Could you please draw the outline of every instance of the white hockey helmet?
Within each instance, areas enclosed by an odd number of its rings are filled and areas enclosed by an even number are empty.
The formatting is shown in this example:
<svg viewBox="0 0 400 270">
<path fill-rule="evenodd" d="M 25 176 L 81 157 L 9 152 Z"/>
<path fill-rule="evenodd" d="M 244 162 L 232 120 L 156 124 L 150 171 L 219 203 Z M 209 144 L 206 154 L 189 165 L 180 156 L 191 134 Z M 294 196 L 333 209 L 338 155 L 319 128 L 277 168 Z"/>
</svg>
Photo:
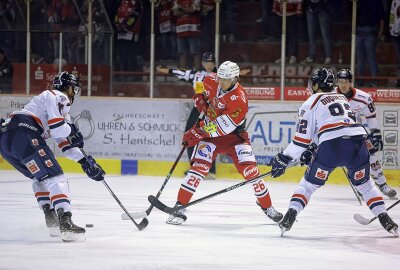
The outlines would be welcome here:
<svg viewBox="0 0 400 270">
<path fill-rule="evenodd" d="M 239 65 L 235 63 L 230 61 L 224 61 L 219 67 L 217 71 L 217 75 L 219 78 L 228 79 L 232 79 L 232 80 L 239 77 L 240 71 Z"/>
</svg>

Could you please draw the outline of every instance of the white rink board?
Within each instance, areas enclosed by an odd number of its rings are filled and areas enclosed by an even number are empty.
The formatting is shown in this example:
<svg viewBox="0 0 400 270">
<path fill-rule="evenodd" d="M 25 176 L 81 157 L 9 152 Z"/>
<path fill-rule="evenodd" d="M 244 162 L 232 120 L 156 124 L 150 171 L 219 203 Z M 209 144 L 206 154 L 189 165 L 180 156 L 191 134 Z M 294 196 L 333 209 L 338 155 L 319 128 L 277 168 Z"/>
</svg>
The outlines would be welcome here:
<svg viewBox="0 0 400 270">
<path fill-rule="evenodd" d="M 85 147 L 90 155 L 100 158 L 145 160 L 174 161 L 181 148 L 181 138 L 183 134 L 187 118 L 193 105 L 192 100 L 181 100 L 114 98 L 82 98 L 77 99 L 71 110 L 73 121 L 79 126 L 86 140 Z M 259 164 L 265 164 L 265 161 L 287 146 L 294 136 L 296 128 L 297 111 L 302 102 L 273 102 L 251 101 L 247 118 L 247 129 Z M 377 103 L 377 119 L 384 138 L 383 164 L 385 169 L 399 169 L 399 141 L 398 137 L 400 132 L 399 121 L 399 106 L 395 104 L 381 104 Z M 13 111 L 21 108 L 31 98 L 27 97 L 9 97 L 1 96 L 0 101 L 0 116 L 4 117 Z M 55 154 L 61 154 L 57 150 Z M 183 160 L 187 158 L 185 154 Z"/>
</svg>

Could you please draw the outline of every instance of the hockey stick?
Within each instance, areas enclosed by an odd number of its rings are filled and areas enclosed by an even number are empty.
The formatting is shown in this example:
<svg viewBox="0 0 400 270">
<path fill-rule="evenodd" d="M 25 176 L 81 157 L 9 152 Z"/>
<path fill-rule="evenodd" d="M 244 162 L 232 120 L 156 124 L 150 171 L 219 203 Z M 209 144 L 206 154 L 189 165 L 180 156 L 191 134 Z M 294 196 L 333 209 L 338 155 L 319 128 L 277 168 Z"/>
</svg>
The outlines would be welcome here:
<svg viewBox="0 0 400 270">
<path fill-rule="evenodd" d="M 158 199 L 170 178 L 172 174 L 180 159 L 185 151 L 187 147 L 186 143 L 182 148 L 172 167 L 166 177 L 161 187 L 157 193 L 155 197 L 156 198 Z M 151 204 L 149 208 L 146 210 L 142 212 L 140 212 L 132 213 L 131 216 L 135 219 L 141 218 L 145 218 L 149 215 L 152 210 L 154 206 Z M 129 218 L 127 214 L 126 213 L 122 213 L 121 215 L 121 219 L 124 220 L 128 220 Z"/>
<path fill-rule="evenodd" d="M 157 198 L 151 195 L 148 196 L 148 201 L 158 209 L 164 212 L 169 214 L 199 203 L 224 193 L 231 191 L 235 189 L 253 182 L 271 174 L 271 172 L 267 172 L 259 176 L 239 183 L 221 190 L 208 195 L 193 201 L 185 205 L 182 205 L 178 207 L 168 207 Z M 299 162 L 294 162 L 289 166 L 287 167 L 291 167 L 297 164 Z"/>
<path fill-rule="evenodd" d="M 378 218 L 376 217 L 371 218 L 373 219 L 368 219 L 359 214 L 354 214 L 354 218 L 359 224 L 363 225 L 367 225 L 371 223 Z M 385 210 L 388 211 L 395 206 L 400 203 L 400 200 L 398 200 L 395 202 L 390 206 Z"/>
<path fill-rule="evenodd" d="M 360 205 L 362 205 L 362 201 L 357 191 L 351 182 L 351 181 L 348 176 L 346 169 L 343 166 L 342 169 L 347 179 L 348 180 L 352 190 L 354 193 Z"/>
<path fill-rule="evenodd" d="M 187 146 L 188 145 L 184 144 L 174 163 L 166 177 L 161 187 L 157 193 L 155 197 L 157 200 L 160 196 L 165 187 L 174 171 L 178 163 L 181 158 L 187 147 Z M 145 218 L 149 215 L 152 210 L 154 206 L 150 204 L 150 206 L 146 211 L 134 213 L 130 214 L 136 219 L 141 218 Z M 200 120 L 204 117 L 204 112 L 201 112 L 195 124 L 198 124 Z M 128 216 L 125 212 L 121 214 L 121 219 L 124 220 L 128 220 Z"/>
<path fill-rule="evenodd" d="M 103 183 L 107 189 L 116 201 L 124 211 L 130 219 L 135 225 L 138 229 L 140 231 L 147 227 L 148 223 L 148 219 L 144 219 L 139 223 L 136 222 L 129 213 L 118 198 L 115 194 L 111 189 L 105 180 L 104 178 L 101 182 L 103 182 Z M 86 159 L 90 164 L 90 165 L 94 167 L 98 167 L 98 165 L 97 164 L 92 162 L 88 157 L 85 151 L 81 148 L 80 149 L 82 153 Z"/>
</svg>

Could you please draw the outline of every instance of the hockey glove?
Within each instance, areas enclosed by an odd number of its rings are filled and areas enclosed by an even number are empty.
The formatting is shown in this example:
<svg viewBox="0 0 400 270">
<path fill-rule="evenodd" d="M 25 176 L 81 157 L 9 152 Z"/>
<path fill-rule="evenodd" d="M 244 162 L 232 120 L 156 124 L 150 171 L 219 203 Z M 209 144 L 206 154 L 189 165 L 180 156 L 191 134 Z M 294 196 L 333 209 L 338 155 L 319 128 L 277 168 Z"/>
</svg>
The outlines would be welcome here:
<svg viewBox="0 0 400 270">
<path fill-rule="evenodd" d="M 187 147 L 192 147 L 196 145 L 203 139 L 209 136 L 208 135 L 202 128 L 201 128 L 195 125 L 190 129 L 184 133 L 183 139 L 183 143 L 187 145 Z"/>
<path fill-rule="evenodd" d="M 300 157 L 300 162 L 301 166 L 309 164 L 317 148 L 317 145 L 315 143 L 311 143 L 308 148 L 304 151 Z"/>
<path fill-rule="evenodd" d="M 68 124 L 71 128 L 71 132 L 67 139 L 72 147 L 75 147 L 82 148 L 84 145 L 83 137 L 81 133 L 76 126 L 77 125 L 72 124 Z"/>
<path fill-rule="evenodd" d="M 104 180 L 105 171 L 104 173 L 104 171 L 96 162 L 91 156 L 87 156 L 78 161 L 81 165 L 83 170 L 87 175 L 90 178 L 96 181 L 100 181 Z"/>
<path fill-rule="evenodd" d="M 282 153 L 278 153 L 270 162 L 269 165 L 272 166 L 271 172 L 271 176 L 274 178 L 278 177 L 284 174 L 285 171 L 289 163 L 292 159 L 290 156 L 283 155 Z"/>
<path fill-rule="evenodd" d="M 193 98 L 194 98 L 195 106 L 200 113 L 202 112 L 206 113 L 208 108 L 208 104 L 203 94 L 202 93 L 199 93 L 195 94 Z"/>
<path fill-rule="evenodd" d="M 376 151 L 382 151 L 383 147 L 383 143 L 381 131 L 378 129 L 371 129 L 371 134 L 370 132 L 369 136 L 374 147 Z"/>
</svg>

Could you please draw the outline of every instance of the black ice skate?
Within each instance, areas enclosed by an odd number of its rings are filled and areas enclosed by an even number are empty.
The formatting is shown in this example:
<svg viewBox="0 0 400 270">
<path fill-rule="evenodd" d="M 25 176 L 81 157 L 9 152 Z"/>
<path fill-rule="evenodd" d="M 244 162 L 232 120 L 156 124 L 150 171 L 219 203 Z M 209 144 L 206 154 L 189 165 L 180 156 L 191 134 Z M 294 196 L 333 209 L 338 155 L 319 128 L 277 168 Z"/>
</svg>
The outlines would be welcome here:
<svg viewBox="0 0 400 270">
<path fill-rule="evenodd" d="M 72 216 L 71 212 L 64 212 L 64 209 L 59 209 L 58 208 L 57 213 L 59 220 L 60 227 L 61 237 L 64 242 L 79 241 L 84 241 L 85 239 L 85 229 L 80 227 L 76 225 L 72 222 L 71 217 Z"/>
<path fill-rule="evenodd" d="M 382 193 L 392 199 L 397 199 L 396 196 L 397 192 L 386 183 L 383 184 L 377 186 L 379 187 L 379 188 Z"/>
<path fill-rule="evenodd" d="M 296 219 L 297 213 L 297 211 L 290 207 L 280 223 L 279 226 L 281 229 L 281 236 L 283 236 L 284 232 L 289 231 L 291 228 Z"/>
<path fill-rule="evenodd" d="M 168 224 L 176 225 L 180 225 L 187 220 L 187 216 L 185 215 L 186 213 L 186 208 L 179 210 L 170 214 L 170 215 L 166 222 Z M 174 207 L 178 207 L 183 205 L 178 202 L 177 202 Z"/>
<path fill-rule="evenodd" d="M 271 206 L 271 207 L 263 209 L 264 213 L 271 219 L 275 222 L 277 223 L 281 221 L 284 215 L 276 210 Z"/>
<path fill-rule="evenodd" d="M 54 208 L 50 208 L 50 205 L 48 204 L 44 204 L 42 208 L 45 216 L 46 225 L 48 229 L 49 233 L 50 236 L 55 237 L 59 237 L 60 235 L 59 223 L 56 212 L 55 212 Z"/>
<path fill-rule="evenodd" d="M 392 233 L 395 237 L 399 237 L 398 229 L 398 225 L 391 219 L 387 213 L 382 213 L 378 215 L 378 218 L 381 224 L 384 228 L 386 230 L 390 233 Z"/>
</svg>

